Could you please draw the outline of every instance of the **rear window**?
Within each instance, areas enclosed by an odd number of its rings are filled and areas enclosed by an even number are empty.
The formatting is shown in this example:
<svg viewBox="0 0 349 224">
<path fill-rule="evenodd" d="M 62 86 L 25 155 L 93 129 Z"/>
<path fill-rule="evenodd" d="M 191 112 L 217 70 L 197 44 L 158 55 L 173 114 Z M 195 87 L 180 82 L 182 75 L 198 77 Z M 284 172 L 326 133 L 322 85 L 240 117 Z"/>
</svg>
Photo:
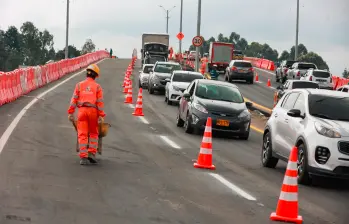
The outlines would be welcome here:
<svg viewBox="0 0 349 224">
<path fill-rule="evenodd" d="M 248 68 L 252 67 L 251 63 L 247 62 L 234 62 L 234 66 L 239 67 Z"/>
<path fill-rule="evenodd" d="M 313 116 L 332 120 L 336 120 L 349 121 L 349 97 L 328 96 L 317 94 L 311 94 L 313 95 L 309 95 L 309 113 Z"/>
<path fill-rule="evenodd" d="M 143 72 L 143 73 L 147 73 L 147 74 L 152 70 L 153 66 L 145 66 Z"/>
<path fill-rule="evenodd" d="M 171 73 L 176 70 L 182 70 L 181 66 L 178 64 L 179 65 L 173 64 L 157 64 L 154 70 L 154 72 L 163 73 Z"/>
<path fill-rule="evenodd" d="M 330 73 L 329 72 L 321 71 L 313 71 L 313 76 L 321 78 L 329 78 L 330 77 Z"/>
<path fill-rule="evenodd" d="M 299 89 L 310 88 L 314 89 L 319 88 L 319 85 L 317 83 L 309 82 L 293 82 L 292 87 L 292 89 Z"/>
<path fill-rule="evenodd" d="M 242 53 L 242 51 L 238 50 L 234 50 L 233 53 L 239 55 L 243 54 Z"/>
<path fill-rule="evenodd" d="M 299 63 L 298 66 L 299 69 L 312 69 L 310 68 L 316 69 L 316 66 L 313 64 L 303 64 Z"/>
<path fill-rule="evenodd" d="M 173 76 L 173 77 L 172 81 L 175 82 L 191 82 L 196 79 L 203 79 L 203 77 L 204 76 L 195 74 L 179 73 L 175 73 Z"/>
</svg>

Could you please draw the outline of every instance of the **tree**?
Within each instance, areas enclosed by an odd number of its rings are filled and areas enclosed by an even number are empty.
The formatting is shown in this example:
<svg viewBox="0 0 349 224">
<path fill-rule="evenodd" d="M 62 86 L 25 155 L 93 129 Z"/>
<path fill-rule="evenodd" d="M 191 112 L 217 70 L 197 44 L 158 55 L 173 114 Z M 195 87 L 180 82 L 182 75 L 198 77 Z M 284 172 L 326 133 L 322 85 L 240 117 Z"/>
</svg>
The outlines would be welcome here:
<svg viewBox="0 0 349 224">
<path fill-rule="evenodd" d="M 95 45 L 92 41 L 91 39 L 87 39 L 85 43 L 82 48 L 81 53 L 83 54 L 90 53 L 95 51 Z"/>
<path fill-rule="evenodd" d="M 278 60 L 281 61 L 290 59 L 290 55 L 288 51 L 284 50 L 281 54 Z"/>
<path fill-rule="evenodd" d="M 317 54 L 313 52 L 310 52 L 306 54 L 299 57 L 298 60 L 303 62 L 307 62 L 316 64 L 319 69 L 329 69 L 328 65 L 327 64 L 322 58 L 322 57 Z"/>
<path fill-rule="evenodd" d="M 81 55 L 81 52 L 74 46 L 70 45 L 68 46 L 69 58 L 72 58 L 77 57 Z M 56 56 L 55 54 L 55 59 L 57 60 L 61 60 L 65 58 L 65 47 L 64 49 L 57 51 Z"/>
<path fill-rule="evenodd" d="M 308 50 L 307 49 L 303 44 L 299 44 L 298 47 L 298 58 L 303 55 L 304 55 L 308 54 Z M 291 50 L 290 48 L 290 55 L 289 59 L 292 60 L 294 60 L 295 54 L 295 46 L 292 46 Z"/>
<path fill-rule="evenodd" d="M 348 78 L 349 76 L 349 70 L 348 72 L 347 68 L 345 68 L 342 74 L 343 78 Z"/>
</svg>

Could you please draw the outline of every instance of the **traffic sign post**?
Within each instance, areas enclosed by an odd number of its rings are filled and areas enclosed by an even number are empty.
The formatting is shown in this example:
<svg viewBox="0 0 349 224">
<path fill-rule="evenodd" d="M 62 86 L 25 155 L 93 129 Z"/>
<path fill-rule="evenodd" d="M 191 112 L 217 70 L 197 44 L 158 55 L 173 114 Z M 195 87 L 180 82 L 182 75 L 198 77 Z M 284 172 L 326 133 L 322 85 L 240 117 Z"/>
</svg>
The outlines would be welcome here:
<svg viewBox="0 0 349 224">
<path fill-rule="evenodd" d="M 195 36 L 192 40 L 192 42 L 193 46 L 198 47 L 202 46 L 204 41 L 204 40 L 202 36 Z"/>
</svg>

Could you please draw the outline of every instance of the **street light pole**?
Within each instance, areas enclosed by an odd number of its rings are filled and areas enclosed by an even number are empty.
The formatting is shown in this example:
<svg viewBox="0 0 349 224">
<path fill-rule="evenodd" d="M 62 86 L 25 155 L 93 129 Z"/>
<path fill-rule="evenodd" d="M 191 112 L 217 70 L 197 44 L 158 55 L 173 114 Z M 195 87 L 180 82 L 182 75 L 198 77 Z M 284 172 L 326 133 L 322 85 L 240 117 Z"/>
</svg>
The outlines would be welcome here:
<svg viewBox="0 0 349 224">
<path fill-rule="evenodd" d="M 299 26 L 299 0 L 297 0 L 297 14 L 296 29 L 296 36 L 295 51 L 295 56 L 294 60 L 297 60 L 298 58 L 298 42 Z"/>
<path fill-rule="evenodd" d="M 169 13 L 172 9 L 176 7 L 177 6 L 173 6 L 170 10 L 165 9 L 162 5 L 159 5 L 159 7 L 163 8 L 166 13 L 166 32 L 168 35 L 168 29 L 169 17 L 170 19 L 169 14 Z"/>
<path fill-rule="evenodd" d="M 69 0 L 67 0 L 67 5 L 66 20 L 66 37 L 65 52 L 65 59 L 68 59 L 68 45 L 69 29 Z"/>
<path fill-rule="evenodd" d="M 198 0 L 198 7 L 197 24 L 197 36 L 200 36 L 201 19 L 201 0 Z M 199 70 L 199 55 L 200 47 L 196 47 L 196 51 L 195 64 L 195 71 L 198 72 Z"/>
<path fill-rule="evenodd" d="M 183 13 L 183 0 L 181 0 L 181 4 L 180 8 L 181 6 L 180 13 L 180 33 L 182 33 L 182 29 Z M 182 50 L 182 40 L 179 40 L 179 53 L 181 56 Z"/>
</svg>

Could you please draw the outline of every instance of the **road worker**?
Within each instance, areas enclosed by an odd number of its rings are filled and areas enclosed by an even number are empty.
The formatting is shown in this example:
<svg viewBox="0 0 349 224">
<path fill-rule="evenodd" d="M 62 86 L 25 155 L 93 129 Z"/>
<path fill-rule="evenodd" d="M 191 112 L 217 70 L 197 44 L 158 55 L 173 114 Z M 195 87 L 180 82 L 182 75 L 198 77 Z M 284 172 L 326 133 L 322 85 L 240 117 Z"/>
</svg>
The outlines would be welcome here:
<svg viewBox="0 0 349 224">
<path fill-rule="evenodd" d="M 86 69 L 87 73 L 86 74 L 87 78 L 83 81 L 76 84 L 74 92 L 72 97 L 70 106 L 68 110 L 68 119 L 74 123 L 74 113 L 77 106 L 78 108 L 77 127 L 79 148 L 80 164 L 85 166 L 88 162 L 96 164 L 97 163 L 96 156 L 98 145 L 98 139 L 99 135 L 98 131 L 98 122 L 103 123 L 106 115 L 103 109 L 104 105 L 103 98 L 103 90 L 99 84 L 95 80 L 100 74 L 100 69 L 96 64 L 92 64 Z"/>
<path fill-rule="evenodd" d="M 210 75 L 212 80 L 217 80 L 219 75 L 217 70 L 217 66 L 215 63 L 212 67 L 211 72 L 210 70 Z"/>
</svg>

